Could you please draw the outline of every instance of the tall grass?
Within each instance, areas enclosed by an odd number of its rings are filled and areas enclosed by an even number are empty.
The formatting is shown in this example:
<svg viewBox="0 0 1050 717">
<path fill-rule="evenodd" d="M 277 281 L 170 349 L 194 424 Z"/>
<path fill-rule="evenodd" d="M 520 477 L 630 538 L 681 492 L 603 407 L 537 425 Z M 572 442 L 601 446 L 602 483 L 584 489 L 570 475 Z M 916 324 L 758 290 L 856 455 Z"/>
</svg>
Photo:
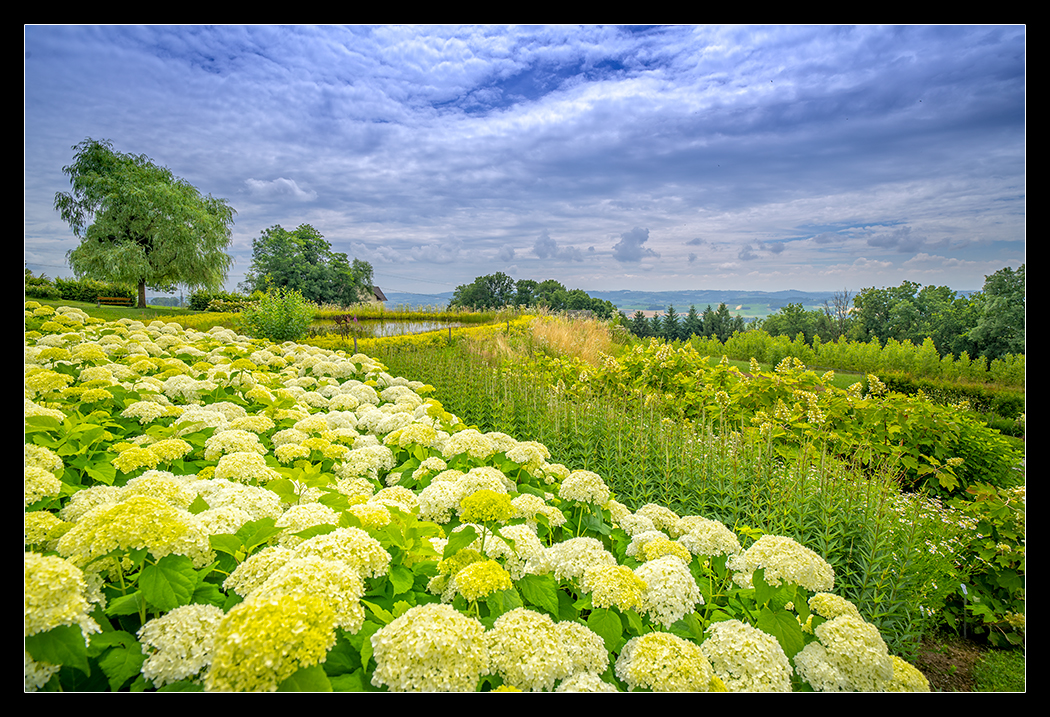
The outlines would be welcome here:
<svg viewBox="0 0 1050 717">
<path fill-rule="evenodd" d="M 837 572 L 836 591 L 857 603 L 866 619 L 878 625 L 895 652 L 913 655 L 929 616 L 946 598 L 961 527 L 942 521 L 943 513 L 902 498 L 890 474 L 863 479 L 841 463 L 802 461 L 792 466 L 774 458 L 768 446 L 744 443 L 730 427 L 710 424 L 696 431 L 665 421 L 653 403 L 602 399 L 570 400 L 547 385 L 493 367 L 463 344 L 416 351 L 384 351 L 381 343 L 374 354 L 393 373 L 431 384 L 445 408 L 482 431 L 497 431 L 546 444 L 555 459 L 574 469 L 592 470 L 602 475 L 621 501 L 633 509 L 655 502 L 679 512 L 717 519 L 739 531 L 790 536 L 824 556 Z"/>
</svg>

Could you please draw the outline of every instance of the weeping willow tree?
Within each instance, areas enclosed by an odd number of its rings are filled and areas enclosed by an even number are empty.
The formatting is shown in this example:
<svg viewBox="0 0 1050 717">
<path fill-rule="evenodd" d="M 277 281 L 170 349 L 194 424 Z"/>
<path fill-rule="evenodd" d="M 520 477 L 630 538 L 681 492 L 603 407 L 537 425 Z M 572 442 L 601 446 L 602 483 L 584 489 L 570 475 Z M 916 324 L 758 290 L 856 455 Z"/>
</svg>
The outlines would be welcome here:
<svg viewBox="0 0 1050 717">
<path fill-rule="evenodd" d="M 221 289 L 233 260 L 225 251 L 230 244 L 234 210 L 222 199 L 202 195 L 195 187 L 145 156 L 115 152 L 111 142 L 88 139 L 74 147 L 74 162 L 62 170 L 70 177 L 71 192 L 57 193 L 54 206 L 82 242 L 66 256 L 76 276 L 137 285 L 139 309 L 146 306 L 145 290 L 173 291 L 176 285 L 214 290 Z"/>
</svg>

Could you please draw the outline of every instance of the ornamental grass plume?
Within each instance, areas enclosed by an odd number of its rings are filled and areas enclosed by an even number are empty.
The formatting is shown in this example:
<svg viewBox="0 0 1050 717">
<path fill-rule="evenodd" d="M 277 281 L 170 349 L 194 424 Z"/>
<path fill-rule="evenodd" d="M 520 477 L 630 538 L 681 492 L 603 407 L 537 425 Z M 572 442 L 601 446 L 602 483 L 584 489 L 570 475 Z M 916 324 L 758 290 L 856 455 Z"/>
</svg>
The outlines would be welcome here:
<svg viewBox="0 0 1050 717">
<path fill-rule="evenodd" d="M 385 687 L 394 692 L 474 692 L 481 676 L 489 673 L 489 656 L 483 625 L 475 619 L 465 616 L 450 606 L 442 604 L 428 604 L 413 607 L 374 634 L 371 639 L 376 667 L 370 682 L 377 687 Z"/>
</svg>

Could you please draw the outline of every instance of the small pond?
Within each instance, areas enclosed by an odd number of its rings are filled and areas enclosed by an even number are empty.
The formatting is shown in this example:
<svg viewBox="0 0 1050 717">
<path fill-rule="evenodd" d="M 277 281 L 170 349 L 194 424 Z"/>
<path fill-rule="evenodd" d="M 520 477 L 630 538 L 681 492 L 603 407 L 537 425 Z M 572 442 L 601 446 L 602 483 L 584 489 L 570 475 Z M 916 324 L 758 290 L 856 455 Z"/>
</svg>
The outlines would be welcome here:
<svg viewBox="0 0 1050 717">
<path fill-rule="evenodd" d="M 459 328 L 464 324 L 433 321 L 402 321 L 380 320 L 361 320 L 355 324 L 351 335 L 360 338 L 381 338 L 393 336 L 415 334 L 451 328 Z M 331 321 L 322 321 L 313 323 L 312 328 L 318 332 L 326 330 L 330 333 L 338 333 L 338 327 L 336 323 Z"/>
</svg>

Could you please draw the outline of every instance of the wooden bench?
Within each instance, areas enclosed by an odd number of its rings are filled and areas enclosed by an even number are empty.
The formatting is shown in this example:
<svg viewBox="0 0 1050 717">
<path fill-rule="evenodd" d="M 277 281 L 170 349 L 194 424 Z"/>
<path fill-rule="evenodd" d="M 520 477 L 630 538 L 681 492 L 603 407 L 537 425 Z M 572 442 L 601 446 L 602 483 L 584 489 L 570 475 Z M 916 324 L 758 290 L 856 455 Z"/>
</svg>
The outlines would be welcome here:
<svg viewBox="0 0 1050 717">
<path fill-rule="evenodd" d="M 97 296 L 97 306 L 105 305 L 122 306 L 133 307 L 136 303 L 135 299 L 124 297 L 109 297 Z"/>
</svg>

